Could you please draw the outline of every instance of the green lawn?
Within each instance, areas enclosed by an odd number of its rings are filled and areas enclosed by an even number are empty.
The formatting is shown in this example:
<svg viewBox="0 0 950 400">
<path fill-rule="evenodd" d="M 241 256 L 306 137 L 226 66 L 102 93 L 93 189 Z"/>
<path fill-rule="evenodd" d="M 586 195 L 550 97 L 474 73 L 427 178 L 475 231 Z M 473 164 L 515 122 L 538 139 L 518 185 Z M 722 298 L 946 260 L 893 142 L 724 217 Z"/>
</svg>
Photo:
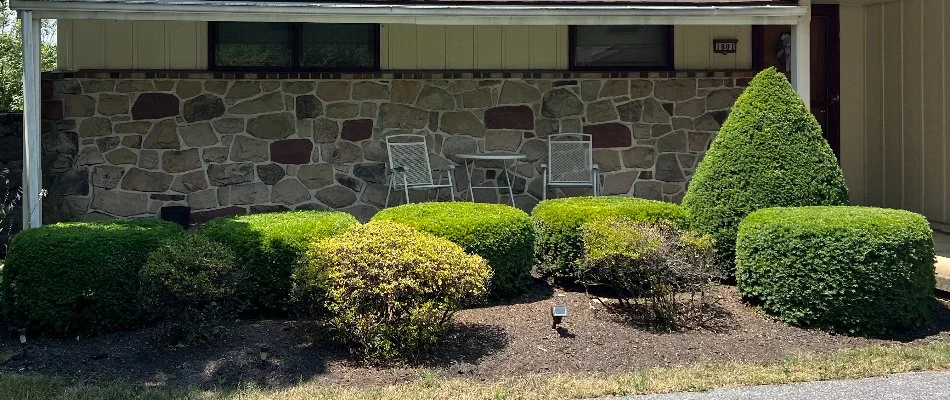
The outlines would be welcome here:
<svg viewBox="0 0 950 400">
<path fill-rule="evenodd" d="M 80 399 L 84 400 L 129 399 L 238 399 L 242 400 L 365 399 L 547 399 L 586 398 L 612 395 L 657 393 L 679 391 L 699 391 L 732 386 L 774 384 L 820 380 L 858 378 L 913 371 L 950 369 L 950 342 L 919 346 L 872 347 L 844 350 L 822 356 L 803 354 L 777 362 L 762 364 L 747 363 L 717 364 L 701 364 L 668 368 L 655 368 L 617 374 L 535 375 L 489 382 L 475 382 L 463 380 L 443 380 L 426 376 L 413 383 L 379 388 L 353 388 L 325 387 L 305 382 L 293 387 L 277 390 L 262 390 L 251 388 L 229 391 L 172 390 L 159 388 L 139 388 L 120 383 L 100 384 L 78 384 L 34 374 L 0 373 L 0 399 Z"/>
</svg>

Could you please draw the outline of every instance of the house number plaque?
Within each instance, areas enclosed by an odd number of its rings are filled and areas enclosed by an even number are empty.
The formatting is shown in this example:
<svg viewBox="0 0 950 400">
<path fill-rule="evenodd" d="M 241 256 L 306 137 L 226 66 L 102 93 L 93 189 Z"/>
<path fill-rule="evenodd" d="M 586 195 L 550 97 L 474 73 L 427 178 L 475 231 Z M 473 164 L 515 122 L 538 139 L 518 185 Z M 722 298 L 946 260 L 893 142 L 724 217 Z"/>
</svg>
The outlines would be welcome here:
<svg viewBox="0 0 950 400">
<path fill-rule="evenodd" d="M 738 39 L 713 39 L 713 49 L 714 53 L 722 54 L 723 55 L 736 53 L 737 47 Z"/>
</svg>

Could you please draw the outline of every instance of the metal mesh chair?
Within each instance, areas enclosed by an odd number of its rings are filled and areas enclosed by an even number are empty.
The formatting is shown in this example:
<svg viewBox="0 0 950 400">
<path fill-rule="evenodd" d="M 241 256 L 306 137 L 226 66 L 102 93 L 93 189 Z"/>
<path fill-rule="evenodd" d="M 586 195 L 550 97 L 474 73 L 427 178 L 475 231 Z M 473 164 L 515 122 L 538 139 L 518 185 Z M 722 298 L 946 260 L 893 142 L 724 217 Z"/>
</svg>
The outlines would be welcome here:
<svg viewBox="0 0 950 400">
<path fill-rule="evenodd" d="M 598 196 L 600 191 L 599 182 L 599 166 L 593 163 L 592 152 L 592 135 L 576 133 L 553 134 L 548 137 L 549 148 L 547 164 L 542 164 L 543 178 L 543 200 L 547 197 L 548 187 L 593 187 L 593 196 Z"/>
<path fill-rule="evenodd" d="M 436 190 L 436 199 L 440 190 L 446 188 L 450 189 L 451 199 L 455 201 L 455 187 L 453 175 L 454 165 L 449 165 L 441 168 L 433 169 L 430 164 L 428 149 L 426 144 L 425 137 L 421 135 L 403 134 L 386 137 L 386 144 L 389 161 L 389 188 L 386 201 L 387 208 L 393 191 L 402 190 L 405 196 L 405 201 L 409 204 L 409 190 Z M 440 173 L 437 181 L 433 174 L 434 170 Z"/>
</svg>

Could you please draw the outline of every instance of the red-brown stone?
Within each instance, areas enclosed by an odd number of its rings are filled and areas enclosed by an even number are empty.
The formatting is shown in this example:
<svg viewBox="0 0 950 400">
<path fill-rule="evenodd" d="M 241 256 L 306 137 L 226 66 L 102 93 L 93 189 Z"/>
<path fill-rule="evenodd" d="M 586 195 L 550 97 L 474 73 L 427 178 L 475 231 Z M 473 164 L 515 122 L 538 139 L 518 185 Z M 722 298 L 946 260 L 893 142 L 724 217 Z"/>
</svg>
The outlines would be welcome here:
<svg viewBox="0 0 950 400">
<path fill-rule="evenodd" d="M 344 121 L 342 126 L 341 137 L 343 140 L 354 141 L 359 141 L 371 138 L 373 129 L 373 121 L 370 119 L 360 119 L 356 120 L 350 120 Z"/>
<path fill-rule="evenodd" d="M 41 111 L 42 119 L 51 120 L 61 120 L 63 117 L 63 106 L 62 101 L 58 100 L 46 100 L 42 102 Z"/>
<path fill-rule="evenodd" d="M 241 215 L 247 214 L 246 208 L 235 206 L 228 207 L 215 209 L 196 212 L 191 212 L 191 222 L 194 224 L 202 224 L 218 217 Z"/>
<path fill-rule="evenodd" d="M 134 120 L 166 118 L 179 115 L 179 100 L 176 96 L 166 93 L 142 93 L 136 100 L 132 108 L 131 113 Z"/>
<path fill-rule="evenodd" d="M 309 139 L 286 139 L 284 140 L 278 140 L 270 143 L 270 147 L 271 161 L 276 163 L 291 164 L 308 164 L 311 160 L 311 155 L 313 148 L 313 142 Z"/>
<path fill-rule="evenodd" d="M 523 106 L 511 106 L 497 107 L 489 109 L 485 112 L 485 124 L 487 129 L 509 129 L 530 130 L 534 130 L 534 113 L 530 107 L 522 105 Z"/>
<path fill-rule="evenodd" d="M 628 147 L 632 145 L 632 137 L 630 129 L 625 125 L 618 123 L 604 123 L 606 124 L 590 125 L 584 126 L 584 133 L 592 136 L 593 148 L 607 148 Z"/>
</svg>

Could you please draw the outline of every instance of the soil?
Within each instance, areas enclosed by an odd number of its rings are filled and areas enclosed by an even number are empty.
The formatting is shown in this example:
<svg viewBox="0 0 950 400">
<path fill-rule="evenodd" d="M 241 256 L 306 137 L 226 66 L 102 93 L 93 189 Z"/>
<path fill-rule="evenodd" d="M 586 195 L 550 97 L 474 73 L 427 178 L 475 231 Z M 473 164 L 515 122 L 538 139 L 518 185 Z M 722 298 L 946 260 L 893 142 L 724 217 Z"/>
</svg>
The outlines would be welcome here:
<svg viewBox="0 0 950 400">
<path fill-rule="evenodd" d="M 396 366 L 380 366 L 363 363 L 351 356 L 345 347 L 334 342 L 324 325 L 317 321 L 271 320 L 236 321 L 229 324 L 226 335 L 208 347 L 171 347 L 159 341 L 161 328 L 70 340 L 36 339 L 22 345 L 14 334 L 0 338 L 0 371 L 33 372 L 84 382 L 124 381 L 137 385 L 218 389 L 241 387 L 250 384 L 266 388 L 280 388 L 311 380 L 319 384 L 366 387 L 418 380 L 423 376 L 461 377 L 482 380 L 536 373 L 583 372 L 617 372 L 646 367 L 679 365 L 700 362 L 777 360 L 803 351 L 822 354 L 841 349 L 872 345 L 910 346 L 950 340 L 950 301 L 936 301 L 934 326 L 888 338 L 870 338 L 841 336 L 818 330 L 796 328 L 771 319 L 739 301 L 734 286 L 717 286 L 718 308 L 713 318 L 701 328 L 677 332 L 657 332 L 625 321 L 583 292 L 558 292 L 539 282 L 531 292 L 511 302 L 460 311 L 454 316 L 454 324 L 436 347 L 409 363 Z M 569 313 L 558 330 L 551 329 L 550 306 L 556 303 L 567 305 Z M 268 360 L 261 362 L 260 347 L 267 346 Z"/>
</svg>

